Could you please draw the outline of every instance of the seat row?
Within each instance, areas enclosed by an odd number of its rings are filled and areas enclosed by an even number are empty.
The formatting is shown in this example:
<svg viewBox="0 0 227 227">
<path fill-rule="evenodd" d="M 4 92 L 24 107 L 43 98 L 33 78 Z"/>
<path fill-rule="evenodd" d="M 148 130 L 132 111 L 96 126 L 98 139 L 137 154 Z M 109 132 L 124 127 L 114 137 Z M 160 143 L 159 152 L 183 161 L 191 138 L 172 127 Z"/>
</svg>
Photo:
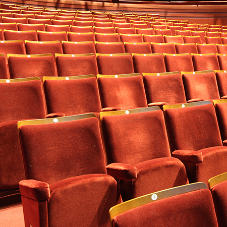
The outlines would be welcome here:
<svg viewBox="0 0 227 227">
<path fill-rule="evenodd" d="M 90 75 L 89 74 L 95 75 L 99 74 L 106 75 L 112 75 L 136 73 L 157 73 L 181 71 L 188 72 L 210 70 L 227 70 L 227 56 L 224 54 L 138 54 L 123 53 L 119 54 L 56 54 L 55 59 L 52 54 L 39 54 L 35 55 L 15 54 L 8 54 L 7 58 L 2 54 L 0 55 L 1 75 L 2 79 L 7 78 L 13 79 L 18 78 L 39 77 L 41 80 L 43 76 L 65 77 L 72 76 Z"/>
<path fill-rule="evenodd" d="M 226 155 L 227 149 L 222 143 L 214 105 L 208 101 L 172 106 L 164 106 L 163 111 L 157 107 L 151 107 L 118 111 L 102 112 L 100 115 L 101 125 L 95 115 L 90 114 L 40 120 L 20 121 L 18 123 L 27 181 L 23 179 L 20 183 L 20 189 L 26 224 L 34 225 L 47 219 L 47 213 L 41 204 L 48 200 L 48 218 L 52 223 L 59 222 L 80 224 L 86 213 L 87 221 L 99 222 L 95 226 L 102 226 L 96 214 L 97 208 L 102 207 L 98 214 L 103 216 L 102 225 L 108 226 L 105 212 L 118 201 L 117 184 L 120 189 L 121 195 L 124 201 L 133 198 L 172 187 L 184 185 L 190 182 L 203 182 L 207 183 L 210 178 L 222 173 L 226 172 Z M 102 137 L 99 130 L 102 131 L 104 145 L 106 153 L 107 163 L 105 161 L 105 157 L 102 145 Z M 36 204 L 40 204 L 37 211 L 31 216 L 30 210 L 35 208 Z M 87 203 L 90 199 L 91 189 L 94 199 L 88 208 Z M 106 201 L 103 205 L 103 195 L 107 195 Z M 119 179 L 118 184 L 114 179 Z M 67 219 L 62 218 L 67 214 Z M 79 211 L 79 217 L 75 218 Z M 89 211 L 89 217 L 87 217 L 87 211 Z"/>
</svg>

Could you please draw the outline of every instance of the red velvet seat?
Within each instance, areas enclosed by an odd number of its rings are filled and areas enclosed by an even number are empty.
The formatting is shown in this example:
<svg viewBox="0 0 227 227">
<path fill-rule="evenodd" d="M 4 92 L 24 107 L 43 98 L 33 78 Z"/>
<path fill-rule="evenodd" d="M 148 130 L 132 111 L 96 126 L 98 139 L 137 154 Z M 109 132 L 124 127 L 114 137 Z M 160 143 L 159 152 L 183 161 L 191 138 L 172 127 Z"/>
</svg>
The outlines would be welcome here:
<svg viewBox="0 0 227 227">
<path fill-rule="evenodd" d="M 105 75 L 110 75 L 125 74 L 134 73 L 133 63 L 131 54 L 127 53 L 121 53 L 119 54 L 97 54 L 97 62 L 99 73 Z"/>
<path fill-rule="evenodd" d="M 164 63 L 164 58 L 163 54 L 153 53 L 155 54 L 133 54 L 133 61 L 134 69 L 135 73 L 161 73 L 166 72 L 165 61 Z"/>
<path fill-rule="evenodd" d="M 123 42 L 108 42 L 110 43 L 102 42 L 95 42 L 95 48 L 97 53 L 110 54 L 125 53 L 125 49 L 124 44 Z"/>
<path fill-rule="evenodd" d="M 194 69 L 192 59 L 190 54 L 186 53 L 184 54 L 166 54 L 164 55 L 165 59 L 165 63 L 167 72 L 171 72 L 178 71 L 178 72 L 185 71 L 194 71 Z"/>
<path fill-rule="evenodd" d="M 43 24 L 18 24 L 17 27 L 18 25 L 18 30 L 21 31 L 32 31 L 30 30 L 37 31 L 45 31 L 45 25 Z"/>
<path fill-rule="evenodd" d="M 129 53 L 133 54 L 131 53 L 147 54 L 151 54 L 152 52 L 150 43 L 148 42 L 135 43 L 125 42 L 124 44 L 125 48 L 125 52 Z"/>
<path fill-rule="evenodd" d="M 38 33 L 38 41 L 66 41 L 68 40 L 67 33 L 65 32 L 51 32 L 40 31 L 36 32 Z"/>
<path fill-rule="evenodd" d="M 12 30 L 17 31 L 18 30 L 17 23 L 0 23 L 0 29 L 3 30 Z"/>
<path fill-rule="evenodd" d="M 31 24 L 52 24 L 51 21 L 51 19 L 28 19 L 28 23 Z"/>
<path fill-rule="evenodd" d="M 152 35 L 154 35 L 154 29 L 152 28 L 137 28 L 136 31 L 137 34 Z"/>
<path fill-rule="evenodd" d="M 48 113 L 61 113 L 67 115 L 71 115 L 82 114 L 92 112 L 98 114 L 101 112 L 101 104 L 100 100 L 98 87 L 97 80 L 95 76 L 89 75 L 91 76 L 85 76 L 63 77 L 44 77 L 43 79 L 44 83 L 44 87 Z"/>
<path fill-rule="evenodd" d="M 63 41 L 62 43 L 63 51 L 64 54 L 83 54 L 92 53 L 96 53 L 95 46 L 94 42 L 90 41 L 80 42 L 67 41 Z"/>
<path fill-rule="evenodd" d="M 225 44 L 216 44 L 217 50 L 219 54 L 227 54 L 227 45 Z"/>
<path fill-rule="evenodd" d="M 54 58 L 52 54 L 25 55 L 9 54 L 8 57 L 8 61 L 10 76 L 11 79 L 18 78 L 39 77 L 41 80 L 43 76 L 57 76 L 57 73 Z"/>
<path fill-rule="evenodd" d="M 120 35 L 117 33 L 95 33 L 95 37 L 96 41 L 101 42 L 118 42 L 122 41 L 120 39 Z"/>
<path fill-rule="evenodd" d="M 161 53 L 176 54 L 176 51 L 174 43 L 151 43 L 152 52 L 155 53 Z"/>
<path fill-rule="evenodd" d="M 70 25 L 46 25 L 46 31 L 49 32 L 63 32 L 61 31 L 65 32 L 69 32 L 70 30 Z"/>
<path fill-rule="evenodd" d="M 87 75 L 91 74 L 93 75 L 97 75 L 98 71 L 97 62 L 95 54 L 65 54 L 61 55 L 57 54 L 56 57 L 56 62 L 58 74 L 58 76 L 63 77 L 74 76 Z"/>
<path fill-rule="evenodd" d="M 213 200 L 214 204 L 219 227 L 225 227 L 227 224 L 227 218 L 226 214 L 227 204 L 226 194 L 227 186 L 227 173 L 224 173 L 219 175 L 212 177 L 214 178 L 209 179 L 209 187 L 212 193 Z"/>
<path fill-rule="evenodd" d="M 75 21 L 71 20 L 62 20 L 52 19 L 51 21 L 52 25 L 74 25 L 73 22 Z"/>
<path fill-rule="evenodd" d="M 166 35 L 171 36 L 172 35 L 172 31 L 169 29 L 154 29 L 155 35 Z"/>
<path fill-rule="evenodd" d="M 196 30 L 198 31 L 191 31 L 193 37 L 194 36 L 200 36 L 202 43 L 206 43 L 206 38 L 205 40 L 206 32 L 207 31 L 200 31 Z"/>
<path fill-rule="evenodd" d="M 7 59 L 5 55 L 4 54 L 0 54 L 0 79 L 9 79 L 10 77 L 9 72 Z"/>
<path fill-rule="evenodd" d="M 97 75 L 100 95 L 102 107 L 105 110 L 126 109 L 130 109 L 142 107 L 147 107 L 147 103 L 146 98 L 142 76 L 139 74 L 130 74 L 126 75 Z"/>
<path fill-rule="evenodd" d="M 167 130 L 169 136 L 169 140 L 172 153 L 172 156 L 180 159 L 185 164 L 190 182 L 203 182 L 207 184 L 210 178 L 221 173 L 226 172 L 227 147 L 223 146 L 216 115 L 214 107 L 209 101 L 203 101 L 177 105 L 163 106 Z"/>
<path fill-rule="evenodd" d="M 136 32 L 135 28 L 124 28 L 116 27 L 116 32 L 120 34 L 136 34 Z"/>
<path fill-rule="evenodd" d="M 227 98 L 227 91 L 226 87 L 227 79 L 227 72 L 223 70 L 215 70 L 216 77 L 218 85 L 220 97 L 225 98 Z"/>
<path fill-rule="evenodd" d="M 121 41 L 123 42 L 127 42 L 138 43 L 143 42 L 142 34 L 120 34 Z"/>
<path fill-rule="evenodd" d="M 108 162 L 107 171 L 109 174 L 120 180 L 120 190 L 124 201 L 153 192 L 180 185 L 187 184 L 188 180 L 185 168 L 181 161 L 175 158 L 171 157 L 165 126 L 163 114 L 159 107 L 147 107 L 147 108 L 107 112 L 101 112 L 100 114 L 102 127 Z"/>
<path fill-rule="evenodd" d="M 143 73 L 144 83 L 147 101 L 149 106 L 154 105 L 175 104 L 181 103 L 185 103 L 186 101 L 185 91 L 184 89 L 183 80 L 181 74 L 178 72 L 169 72 L 167 73 Z"/>
<path fill-rule="evenodd" d="M 165 35 L 164 37 L 165 43 L 176 43 L 174 44 L 179 43 L 177 44 L 182 43 L 184 43 L 183 36 L 180 35 L 176 36 L 178 35 L 173 36 L 175 35 L 171 36 Z"/>
<path fill-rule="evenodd" d="M 217 54 L 218 62 L 219 62 L 220 70 L 227 70 L 227 55 L 225 54 Z"/>
<path fill-rule="evenodd" d="M 153 226 L 164 226 L 173 227 L 177 226 L 192 227 L 207 226 L 214 227 L 218 227 L 217 219 L 213 202 L 211 193 L 204 183 L 196 183 L 168 189 L 145 195 L 145 196 L 136 198 L 117 205 L 110 209 L 110 215 L 113 227 L 124 227 L 128 226 L 133 227 L 142 226 L 146 227 Z"/>
<path fill-rule="evenodd" d="M 95 41 L 95 37 L 94 33 L 90 32 L 88 33 L 80 33 L 68 32 L 68 41 L 80 42 L 89 41 Z"/>
<path fill-rule="evenodd" d="M 9 41 L 10 40 L 6 41 L 0 41 L 0 53 L 5 54 L 3 55 L 7 56 L 7 54 L 26 54 L 25 46 L 23 41 L 21 40 Z"/>
<path fill-rule="evenodd" d="M 70 30 L 71 32 L 80 33 L 94 32 L 94 30 L 92 26 L 70 26 Z"/>
<path fill-rule="evenodd" d="M 216 44 L 197 44 L 198 54 L 205 54 L 214 53 L 218 53 L 217 49 Z"/>
<path fill-rule="evenodd" d="M 73 24 L 75 26 L 94 26 L 94 22 L 89 20 L 90 21 L 79 21 L 75 20 Z"/>
<path fill-rule="evenodd" d="M 177 35 L 187 36 L 191 36 L 192 34 L 193 33 L 189 30 L 176 30 L 175 33 Z"/>
<path fill-rule="evenodd" d="M 20 181 L 20 189 L 25 220 L 25 227 L 30 225 L 42 227 L 53 226 L 84 226 L 105 227 L 110 225 L 108 210 L 118 202 L 119 196 L 117 190 L 117 183 L 114 178 L 106 174 L 106 166 L 101 135 L 99 125 L 99 121 L 94 114 L 89 114 L 85 115 L 79 115 L 60 118 L 55 118 L 25 122 L 20 122 L 18 126 L 20 134 L 26 172 L 26 180 Z"/>
<path fill-rule="evenodd" d="M 147 34 L 143 35 L 143 38 L 144 42 L 149 42 L 160 43 L 164 43 L 164 40 L 163 35 L 145 35 Z"/>
<path fill-rule="evenodd" d="M 201 36 L 183 36 L 184 42 L 185 43 L 202 43 L 202 41 L 200 37 Z"/>
<path fill-rule="evenodd" d="M 38 39 L 37 32 L 35 31 L 17 31 L 5 30 L 4 33 L 5 40 L 23 40 L 38 41 Z"/>
<path fill-rule="evenodd" d="M 60 41 L 46 41 L 42 42 L 38 41 L 26 41 L 25 43 L 26 49 L 26 53 L 29 54 L 47 54 L 49 53 L 53 55 L 54 57 L 55 53 L 63 54 L 62 45 Z"/>
<path fill-rule="evenodd" d="M 218 86 L 215 74 L 213 71 L 210 70 L 208 71 L 185 72 L 182 72 L 183 76 L 184 85 L 185 89 L 186 97 L 188 101 L 195 101 L 200 100 L 198 101 L 207 100 L 211 100 L 218 99 L 220 98 L 219 93 Z"/>
<path fill-rule="evenodd" d="M 94 32 L 99 33 L 105 33 L 103 34 L 108 33 L 116 33 L 116 31 L 114 27 L 94 27 Z"/>
<path fill-rule="evenodd" d="M 9 80 L 11 79 L 0 80 L 0 93 L 1 97 L 0 104 L 0 116 L 1 114 L 0 123 L 0 144 L 1 142 L 0 150 L 0 154 L 2 158 L 0 160 L 1 176 L 0 174 L 0 200 L 4 199 L 10 201 L 10 197 L 7 198 L 7 193 L 16 196 L 19 191 L 19 181 L 25 178 L 19 136 L 17 128 L 17 121 L 25 119 L 41 119 L 46 117 L 46 107 L 43 88 L 42 83 L 38 78 L 30 78 L 28 79 L 21 79 Z"/>
<path fill-rule="evenodd" d="M 205 40 L 206 38 L 206 43 L 209 44 L 222 44 L 222 40 L 220 36 L 218 37 L 207 37 L 206 35 Z"/>
<path fill-rule="evenodd" d="M 217 54 L 209 54 L 194 54 L 193 53 L 192 58 L 194 69 L 196 71 L 213 70 L 219 70 L 220 68 L 217 56 L 215 55 Z M 192 69 L 191 71 L 193 71 Z"/>
<path fill-rule="evenodd" d="M 191 43 L 184 44 L 186 43 L 182 44 L 177 44 L 176 42 L 175 47 L 177 55 L 178 54 L 189 53 L 189 54 L 193 53 L 197 54 L 198 52 L 197 45 L 195 43 L 189 44 Z"/>
<path fill-rule="evenodd" d="M 2 17 L 2 23 L 20 23 L 27 24 L 28 23 L 28 19 L 26 17 L 22 18 L 16 18 L 6 17 Z"/>
</svg>

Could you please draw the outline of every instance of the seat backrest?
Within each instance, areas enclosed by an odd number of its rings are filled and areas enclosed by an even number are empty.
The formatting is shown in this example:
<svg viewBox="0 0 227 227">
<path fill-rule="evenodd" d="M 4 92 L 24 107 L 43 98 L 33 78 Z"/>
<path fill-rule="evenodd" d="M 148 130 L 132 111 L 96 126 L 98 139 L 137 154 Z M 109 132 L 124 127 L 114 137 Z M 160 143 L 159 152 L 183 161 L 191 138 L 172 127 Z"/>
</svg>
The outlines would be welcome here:
<svg viewBox="0 0 227 227">
<path fill-rule="evenodd" d="M 197 183 L 193 184 L 190 184 L 164 190 L 149 194 L 127 201 L 115 206 L 110 209 L 110 216 L 113 227 L 124 227 L 129 226 L 133 227 L 140 226 L 150 226 L 152 222 L 152 226 L 164 226 L 173 227 L 178 226 L 193 227 L 206 225 L 212 227 L 217 227 L 218 225 L 211 193 L 207 188 L 207 186 L 203 183 Z"/>
<path fill-rule="evenodd" d="M 125 50 L 127 53 L 131 53 L 131 54 L 133 53 L 148 54 L 152 53 L 151 46 L 149 42 L 133 43 L 129 42 L 125 42 L 124 44 L 125 46 Z"/>
<path fill-rule="evenodd" d="M 168 134 L 170 143 L 171 151 L 180 150 L 199 150 L 205 148 L 217 146 L 222 146 L 222 142 L 215 111 L 213 104 L 207 100 L 202 102 L 197 102 L 189 103 L 174 105 L 169 105 L 163 106 L 167 129 Z"/>
<path fill-rule="evenodd" d="M 37 41 L 38 39 L 37 32 L 35 31 L 17 31 L 5 30 L 4 33 L 5 40 L 22 40 L 26 41 L 24 40 Z"/>
<path fill-rule="evenodd" d="M 149 103 L 157 103 L 172 104 L 185 103 L 186 101 L 185 91 L 181 74 L 178 72 L 169 72 L 167 73 L 145 73 L 143 74 L 145 90 L 148 104 Z"/>
<path fill-rule="evenodd" d="M 215 53 L 219 52 L 217 50 L 216 44 L 197 44 L 198 54 L 204 54 Z"/>
<path fill-rule="evenodd" d="M 162 53 L 172 54 L 176 54 L 176 51 L 174 43 L 151 43 L 152 52 L 155 53 L 160 53 L 164 54 Z"/>
<path fill-rule="evenodd" d="M 52 54 L 25 55 L 15 54 L 8 54 L 8 64 L 9 66 L 10 78 L 22 78 L 35 77 L 39 77 L 40 79 L 44 76 L 57 76 L 57 72 L 55 63 L 54 58 Z"/>
<path fill-rule="evenodd" d="M 117 33 L 95 33 L 95 37 L 96 41 L 101 42 L 118 42 L 122 41 L 120 39 L 120 35 Z"/>
<path fill-rule="evenodd" d="M 119 54 L 97 54 L 97 61 L 99 73 L 105 75 L 110 75 L 125 74 L 134 73 L 133 63 L 131 54 L 129 53 L 121 53 Z"/>
<path fill-rule="evenodd" d="M 124 75 L 120 74 L 122 75 L 97 75 L 102 107 L 102 108 L 125 109 L 130 109 L 142 107 L 147 107 L 146 97 L 144 88 L 143 79 L 141 75 L 139 74 L 132 74 Z"/>
<path fill-rule="evenodd" d="M 61 54 L 56 54 L 56 63 L 58 74 L 58 76 L 62 77 L 73 76 L 88 75 L 92 74 L 93 75 L 97 75 L 98 71 L 97 62 L 95 54 L 65 54 L 59 55 Z"/>
<path fill-rule="evenodd" d="M 218 62 L 219 62 L 220 70 L 226 70 L 227 68 L 227 55 L 225 54 L 217 54 Z"/>
<path fill-rule="evenodd" d="M 197 54 L 198 53 L 197 46 L 195 43 L 189 44 L 191 43 L 185 44 L 186 43 L 182 44 L 177 44 L 176 42 L 175 46 L 176 52 L 177 54 L 188 53 L 190 54 L 193 53 Z"/>
<path fill-rule="evenodd" d="M 53 77 L 44 77 L 43 79 L 44 83 L 44 87 L 48 113 L 62 113 L 66 115 L 72 115 L 88 113 L 90 112 L 97 113 L 101 112 L 101 105 L 98 87 L 97 80 L 95 76 L 90 75 L 90 76 Z"/>
<path fill-rule="evenodd" d="M 38 33 L 38 41 L 66 41 L 68 40 L 67 33 L 63 31 L 64 32 L 51 32 L 41 31 L 36 32 Z"/>
<path fill-rule="evenodd" d="M 27 179 L 33 179 L 46 182 L 50 184 L 68 178 L 86 174 L 102 173 L 106 173 L 105 162 L 105 158 L 99 125 L 100 125 L 98 118 L 93 114 L 86 114 L 84 115 L 78 115 L 59 118 L 52 118 L 41 120 L 18 122 L 18 126 L 20 134 L 23 155 L 24 159 L 25 171 Z"/>
<path fill-rule="evenodd" d="M 94 42 L 90 41 L 80 42 L 67 41 L 63 41 L 62 43 L 63 53 L 66 54 L 81 54 L 96 53 L 95 46 Z"/>
<path fill-rule="evenodd" d="M 108 112 L 104 112 L 100 113 L 101 121 L 106 148 L 108 163 L 123 163 L 132 165 L 149 160 L 157 158 L 166 157 L 170 157 L 170 153 L 167 135 L 164 120 L 163 114 L 159 107 L 149 107 L 145 108 L 141 108 L 137 109 Z"/>
<path fill-rule="evenodd" d="M 93 32 L 82 33 L 68 32 L 68 41 L 80 42 L 89 41 L 95 41 L 95 36 Z"/>
<path fill-rule="evenodd" d="M 104 42 L 95 42 L 95 48 L 97 53 L 110 54 L 116 53 L 114 54 L 121 53 L 125 53 L 125 49 L 124 44 L 123 42 L 108 42 L 110 43 Z"/>
</svg>

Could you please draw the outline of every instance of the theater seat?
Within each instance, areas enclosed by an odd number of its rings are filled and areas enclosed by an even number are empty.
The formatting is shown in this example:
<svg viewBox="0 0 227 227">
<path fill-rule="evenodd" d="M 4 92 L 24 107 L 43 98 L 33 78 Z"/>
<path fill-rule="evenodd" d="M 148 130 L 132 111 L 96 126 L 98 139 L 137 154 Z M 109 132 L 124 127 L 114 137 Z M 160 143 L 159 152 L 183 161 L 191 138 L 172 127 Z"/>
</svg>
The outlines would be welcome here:
<svg viewBox="0 0 227 227">
<path fill-rule="evenodd" d="M 101 122 L 108 161 L 107 172 L 111 175 L 120 180 L 120 190 L 124 201 L 153 192 L 180 185 L 187 184 L 187 176 L 184 165 L 178 159 L 171 157 L 165 126 L 163 114 L 159 107 L 148 107 L 146 108 L 142 108 L 127 110 L 107 112 L 101 112 L 100 114 Z"/>
<path fill-rule="evenodd" d="M 175 105 L 163 106 L 164 113 L 168 136 L 173 157 L 179 158 L 185 164 L 190 183 L 195 182 L 203 182 L 207 184 L 210 178 L 221 173 L 226 172 L 227 147 L 223 145 L 216 115 L 214 106 L 211 102 L 207 101 L 197 102 Z"/>
<path fill-rule="evenodd" d="M 20 181 L 20 189 L 24 214 L 25 226 L 37 226 L 41 227 L 54 226 L 84 226 L 105 227 L 110 225 L 108 210 L 114 205 L 116 205 L 119 199 L 119 195 L 117 191 L 117 183 L 114 178 L 106 174 L 106 170 L 105 159 L 99 125 L 99 121 L 93 113 L 86 115 L 79 115 L 60 118 L 52 118 L 43 120 L 25 121 L 18 124 L 20 134 L 26 172 L 26 180 Z"/>
<path fill-rule="evenodd" d="M 122 203 L 115 206 L 110 209 L 110 216 L 113 227 L 135 227 L 142 226 L 146 227 L 153 226 L 164 226 L 173 227 L 177 226 L 192 227 L 207 226 L 214 227 L 218 227 L 217 219 L 213 202 L 211 193 L 204 183 L 196 183 L 177 187 L 171 188 L 142 196 Z"/>
</svg>

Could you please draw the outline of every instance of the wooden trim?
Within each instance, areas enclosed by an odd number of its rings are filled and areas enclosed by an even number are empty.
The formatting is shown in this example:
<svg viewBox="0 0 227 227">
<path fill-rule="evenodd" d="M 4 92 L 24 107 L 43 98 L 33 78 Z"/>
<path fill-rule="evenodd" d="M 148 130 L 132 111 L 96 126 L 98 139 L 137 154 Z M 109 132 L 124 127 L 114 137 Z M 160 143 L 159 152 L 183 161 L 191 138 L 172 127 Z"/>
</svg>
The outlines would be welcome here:
<svg viewBox="0 0 227 227">
<path fill-rule="evenodd" d="M 216 185 L 222 182 L 227 180 L 227 172 L 226 172 L 224 173 L 223 173 L 214 177 L 210 178 L 208 181 L 209 188 L 211 189 Z"/>
<path fill-rule="evenodd" d="M 44 76 L 43 78 L 43 82 L 47 80 L 70 80 L 81 79 L 92 78 L 96 78 L 96 76 L 94 75 L 83 75 L 79 76 L 75 76 L 61 77 L 52 77 Z"/>
<path fill-rule="evenodd" d="M 132 77 L 139 76 L 142 74 L 138 73 L 133 73 L 129 74 L 124 74 L 110 75 L 97 74 L 97 78 L 119 78 Z"/>
</svg>

